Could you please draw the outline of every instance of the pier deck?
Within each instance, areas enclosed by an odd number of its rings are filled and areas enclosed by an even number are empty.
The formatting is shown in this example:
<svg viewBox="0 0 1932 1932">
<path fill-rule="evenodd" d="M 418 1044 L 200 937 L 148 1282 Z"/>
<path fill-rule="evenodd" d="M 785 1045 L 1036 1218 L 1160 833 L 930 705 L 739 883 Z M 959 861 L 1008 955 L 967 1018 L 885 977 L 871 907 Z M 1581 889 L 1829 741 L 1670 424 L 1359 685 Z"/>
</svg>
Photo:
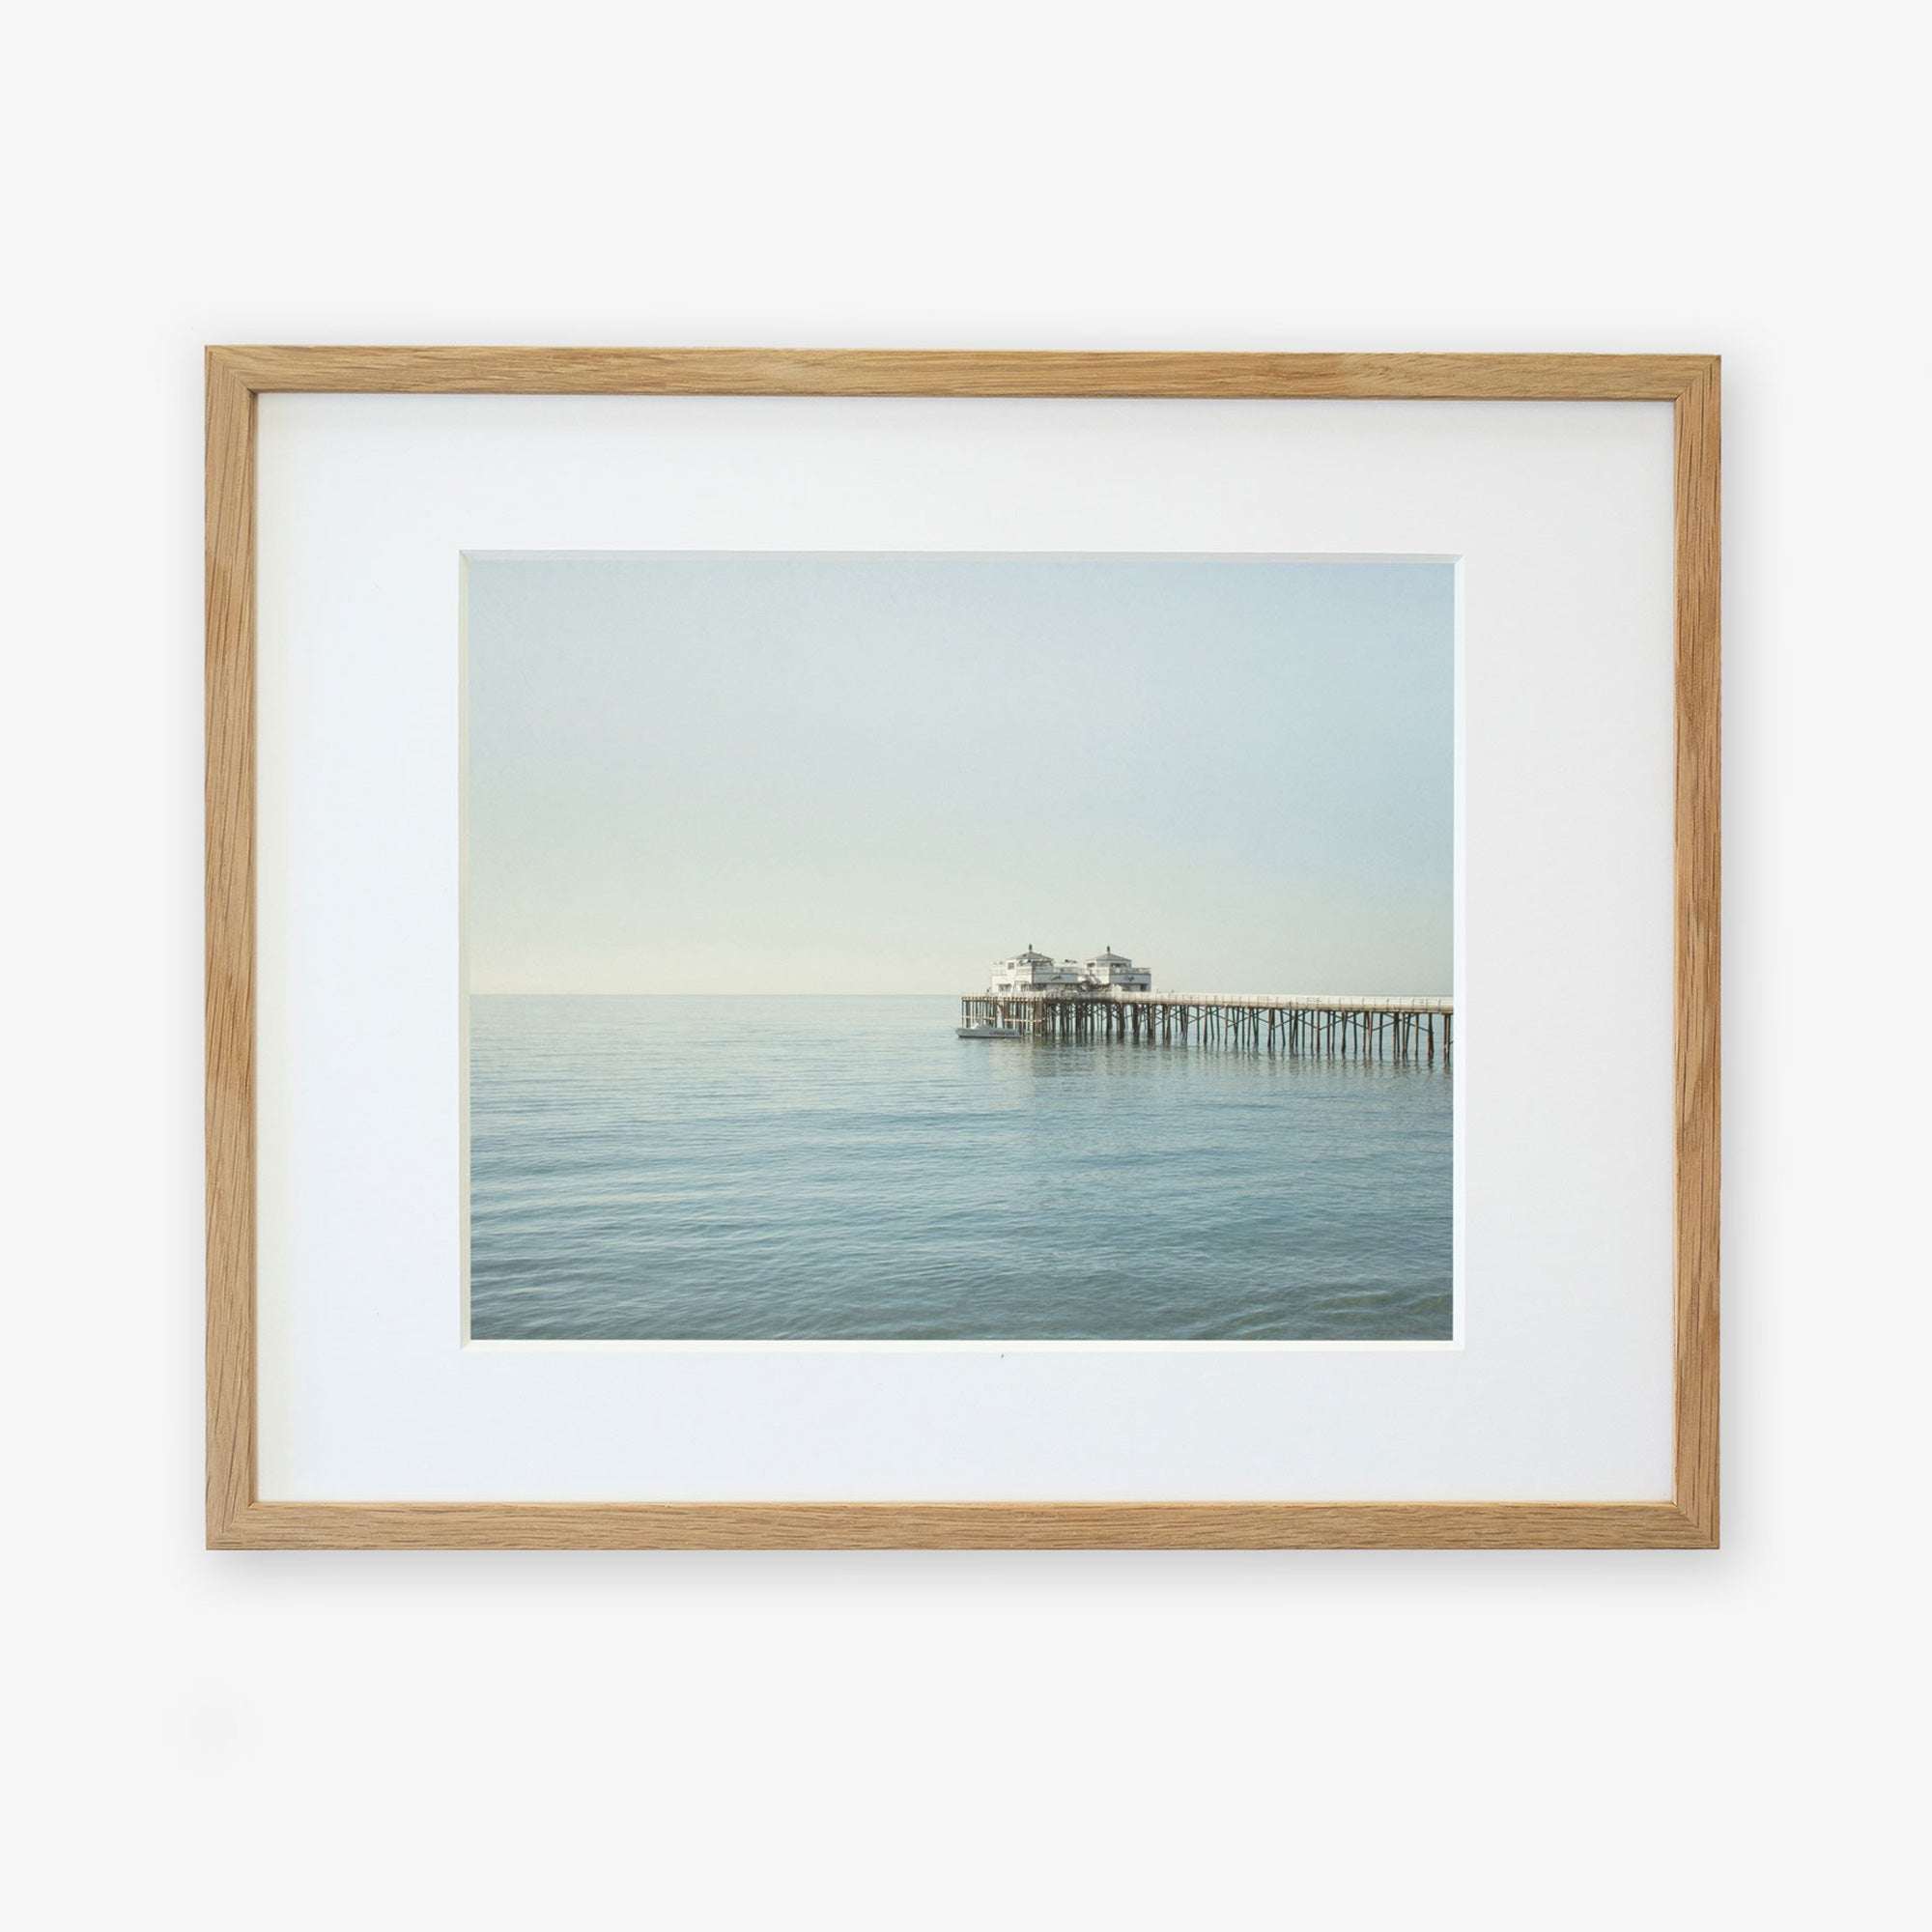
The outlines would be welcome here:
<svg viewBox="0 0 1932 1932">
<path fill-rule="evenodd" d="M 996 1023 L 1045 1037 L 1114 1039 L 1138 1044 L 1192 1043 L 1293 1054 L 1434 1059 L 1439 1051 L 1446 1060 L 1452 1048 L 1453 1001 L 1445 997 L 1417 996 L 1161 994 L 1046 989 L 1035 992 L 961 995 L 962 1024 Z"/>
</svg>

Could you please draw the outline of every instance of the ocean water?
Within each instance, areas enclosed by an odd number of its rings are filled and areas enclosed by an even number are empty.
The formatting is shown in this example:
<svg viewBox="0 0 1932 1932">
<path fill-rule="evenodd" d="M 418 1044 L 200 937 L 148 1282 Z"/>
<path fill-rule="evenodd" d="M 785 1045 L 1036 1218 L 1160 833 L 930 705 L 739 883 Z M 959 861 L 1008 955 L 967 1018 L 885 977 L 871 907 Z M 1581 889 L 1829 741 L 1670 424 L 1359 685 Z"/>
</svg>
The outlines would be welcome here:
<svg viewBox="0 0 1932 1932">
<path fill-rule="evenodd" d="M 1447 1339 L 1451 1332 L 1451 1074 L 1444 1063 L 1297 1059 L 1200 1045 L 958 1040 L 956 998 L 475 997 L 470 1000 L 471 1334 L 480 1339 Z"/>
</svg>

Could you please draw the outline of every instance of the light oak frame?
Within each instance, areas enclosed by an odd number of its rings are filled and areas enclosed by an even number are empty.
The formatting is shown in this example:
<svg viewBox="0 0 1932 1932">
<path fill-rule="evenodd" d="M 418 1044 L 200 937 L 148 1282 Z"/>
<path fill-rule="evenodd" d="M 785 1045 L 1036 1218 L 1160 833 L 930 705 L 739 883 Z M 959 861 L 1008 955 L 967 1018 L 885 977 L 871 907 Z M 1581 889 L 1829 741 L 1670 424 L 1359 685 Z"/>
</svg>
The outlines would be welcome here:
<svg viewBox="0 0 1932 1932">
<path fill-rule="evenodd" d="M 1716 1547 L 1719 1517 L 1719 406 L 1718 358 L 1704 355 L 1183 354 L 485 348 L 219 347 L 207 352 L 207 1538 L 210 1548 L 1696 1548 Z M 851 396 L 1095 397 L 1670 401 L 1675 418 L 1675 1233 L 1674 1492 L 1671 1500 L 1612 1503 L 1012 1502 L 289 1503 L 260 1500 L 256 1478 L 255 1122 L 255 398 L 283 391 Z"/>
</svg>

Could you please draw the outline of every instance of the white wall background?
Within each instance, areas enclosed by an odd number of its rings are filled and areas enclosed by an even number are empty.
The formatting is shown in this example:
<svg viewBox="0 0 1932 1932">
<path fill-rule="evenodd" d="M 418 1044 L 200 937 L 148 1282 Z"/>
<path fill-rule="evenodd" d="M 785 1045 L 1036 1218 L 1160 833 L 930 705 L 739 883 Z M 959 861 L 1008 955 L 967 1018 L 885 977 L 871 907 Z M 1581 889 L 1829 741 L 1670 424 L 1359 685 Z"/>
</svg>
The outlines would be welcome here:
<svg viewBox="0 0 1932 1932">
<path fill-rule="evenodd" d="M 431 7 L 380 5 L 43 11 L 10 35 L 6 683 L 8 1241 L 12 1750 L 29 1788 L 1 1889 L 27 1925 L 124 1925 L 187 1911 L 208 1926 L 949 1924 L 1694 1925 L 1895 1916 L 1922 1732 L 1925 1049 L 1925 411 L 1920 27 L 1890 7 L 1376 8 Z M 1727 1548 L 1688 1556 L 210 1556 L 199 1549 L 199 359 L 203 340 L 1720 350 L 1728 361 Z"/>
</svg>

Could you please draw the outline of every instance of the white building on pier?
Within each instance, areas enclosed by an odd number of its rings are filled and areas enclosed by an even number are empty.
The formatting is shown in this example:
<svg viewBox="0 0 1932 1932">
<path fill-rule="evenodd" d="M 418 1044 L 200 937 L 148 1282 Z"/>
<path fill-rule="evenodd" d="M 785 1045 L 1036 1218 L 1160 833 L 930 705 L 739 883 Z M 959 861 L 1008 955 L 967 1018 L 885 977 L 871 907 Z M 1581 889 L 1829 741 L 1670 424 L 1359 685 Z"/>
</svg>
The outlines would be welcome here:
<svg viewBox="0 0 1932 1932">
<path fill-rule="evenodd" d="M 1130 958 L 1107 949 L 1086 961 L 1086 979 L 1100 989 L 1132 992 L 1151 992 L 1153 988 L 1151 969 L 1135 965 Z"/>
<path fill-rule="evenodd" d="M 1029 946 L 1022 953 L 995 962 L 988 990 L 995 995 L 1053 991 L 1096 994 L 1112 992 L 1151 992 L 1153 986 L 1151 969 L 1135 965 L 1132 960 L 1106 948 L 1084 961 L 1071 958 L 1057 961 Z"/>
</svg>

